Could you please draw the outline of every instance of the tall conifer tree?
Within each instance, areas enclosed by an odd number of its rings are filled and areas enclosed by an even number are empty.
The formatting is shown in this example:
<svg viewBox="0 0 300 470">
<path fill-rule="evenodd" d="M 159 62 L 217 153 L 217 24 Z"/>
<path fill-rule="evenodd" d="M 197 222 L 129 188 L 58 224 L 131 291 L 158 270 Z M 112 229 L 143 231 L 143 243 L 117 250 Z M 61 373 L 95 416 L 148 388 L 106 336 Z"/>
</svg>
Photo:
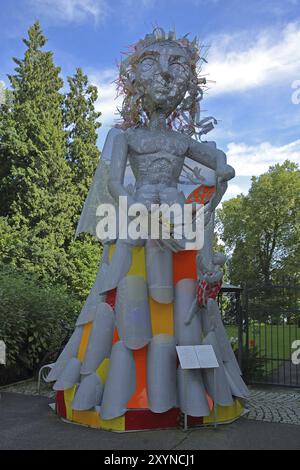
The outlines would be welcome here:
<svg viewBox="0 0 300 470">
<path fill-rule="evenodd" d="M 64 105 L 64 122 L 67 134 L 67 156 L 72 174 L 72 180 L 76 197 L 73 201 L 74 215 L 74 222 L 76 223 L 80 214 L 81 209 L 91 183 L 91 180 L 99 160 L 100 154 L 97 144 L 97 129 L 100 127 L 99 118 L 101 114 L 95 110 L 95 103 L 98 97 L 98 92 L 97 88 L 89 83 L 88 78 L 83 72 L 81 68 L 77 68 L 75 75 L 72 77 L 68 77 L 69 91 L 65 96 Z"/>
<path fill-rule="evenodd" d="M 23 59 L 13 59 L 16 64 L 15 73 L 9 77 L 11 84 L 13 99 L 11 109 L 6 109 L 1 128 L 4 134 L 0 136 L 2 162 L 7 166 L 1 182 L 1 192 L 8 195 L 1 215 L 8 215 L 10 224 L 20 231 L 25 248 L 22 261 L 26 268 L 48 271 L 51 275 L 57 270 L 57 263 L 63 263 L 65 256 L 64 249 L 73 237 L 72 210 L 73 189 L 71 171 L 66 158 L 66 135 L 64 129 L 62 108 L 63 96 L 60 92 L 63 82 L 59 75 L 61 70 L 54 65 L 52 52 L 43 50 L 47 41 L 41 30 L 39 22 L 37 22 L 28 30 L 28 38 L 23 40 L 26 50 Z"/>
</svg>

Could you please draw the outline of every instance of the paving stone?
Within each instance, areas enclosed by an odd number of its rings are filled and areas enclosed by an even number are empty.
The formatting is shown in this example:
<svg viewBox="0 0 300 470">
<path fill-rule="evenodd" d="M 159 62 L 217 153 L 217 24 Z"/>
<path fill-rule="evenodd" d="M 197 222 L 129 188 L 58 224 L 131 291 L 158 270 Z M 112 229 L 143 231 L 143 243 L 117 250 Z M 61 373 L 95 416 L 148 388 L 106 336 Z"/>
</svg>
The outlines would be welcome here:
<svg viewBox="0 0 300 470">
<path fill-rule="evenodd" d="M 260 421 L 289 424 L 300 425 L 300 391 L 276 391 L 272 390 L 272 391 L 257 389 L 252 388 L 250 397 L 246 405 L 249 410 L 247 417 L 247 419 Z"/>
</svg>

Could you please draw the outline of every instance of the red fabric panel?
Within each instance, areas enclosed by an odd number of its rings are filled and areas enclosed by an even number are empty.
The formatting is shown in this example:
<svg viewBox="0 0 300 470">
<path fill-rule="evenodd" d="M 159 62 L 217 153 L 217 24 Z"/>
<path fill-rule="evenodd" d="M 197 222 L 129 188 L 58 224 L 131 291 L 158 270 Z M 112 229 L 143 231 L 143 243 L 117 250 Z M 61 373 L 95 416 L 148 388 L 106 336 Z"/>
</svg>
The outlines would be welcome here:
<svg viewBox="0 0 300 470">
<path fill-rule="evenodd" d="M 66 418 L 67 416 L 65 403 L 64 396 L 64 391 L 57 391 L 56 396 L 56 411 L 57 415 L 63 418 Z"/>
<path fill-rule="evenodd" d="M 178 408 L 174 408 L 164 413 L 154 413 L 149 410 L 137 410 L 127 411 L 125 417 L 125 431 L 134 430 L 159 429 L 174 428 L 179 427 L 179 420 L 180 412 Z"/>
</svg>

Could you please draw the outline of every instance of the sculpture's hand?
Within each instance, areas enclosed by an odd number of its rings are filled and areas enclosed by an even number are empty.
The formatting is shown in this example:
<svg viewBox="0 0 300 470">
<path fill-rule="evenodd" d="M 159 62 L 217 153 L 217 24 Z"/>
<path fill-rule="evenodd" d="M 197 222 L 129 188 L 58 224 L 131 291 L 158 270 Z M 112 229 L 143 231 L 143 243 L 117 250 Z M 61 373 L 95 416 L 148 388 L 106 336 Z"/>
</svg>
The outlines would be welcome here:
<svg viewBox="0 0 300 470">
<path fill-rule="evenodd" d="M 183 243 L 179 243 L 183 241 L 182 240 L 178 240 L 172 238 L 168 239 L 159 239 L 155 240 L 155 241 L 159 247 L 163 250 L 166 248 L 171 250 L 172 252 L 177 253 L 182 250 L 184 249 L 184 247 Z"/>
<path fill-rule="evenodd" d="M 204 276 L 205 281 L 210 285 L 212 285 L 216 283 L 221 281 L 223 277 L 223 272 L 221 271 L 217 271 L 213 273 L 206 273 Z"/>
</svg>

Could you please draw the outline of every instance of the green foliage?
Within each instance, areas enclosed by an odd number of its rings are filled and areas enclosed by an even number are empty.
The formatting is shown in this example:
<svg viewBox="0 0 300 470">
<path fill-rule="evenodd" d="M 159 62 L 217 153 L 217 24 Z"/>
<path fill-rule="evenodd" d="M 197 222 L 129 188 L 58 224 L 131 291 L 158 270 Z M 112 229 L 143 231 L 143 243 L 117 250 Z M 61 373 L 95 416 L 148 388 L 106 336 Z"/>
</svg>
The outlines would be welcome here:
<svg viewBox="0 0 300 470">
<path fill-rule="evenodd" d="M 100 153 L 96 145 L 97 139 L 97 130 L 100 126 L 98 120 L 101 114 L 95 111 L 95 103 L 98 97 L 98 92 L 97 87 L 89 84 L 88 77 L 84 75 L 82 70 L 78 68 L 74 77 L 68 77 L 69 91 L 65 96 L 64 105 L 64 123 L 67 134 L 67 159 L 71 169 L 72 179 L 74 190 L 73 206 L 74 210 L 75 221 L 76 223 L 82 206 L 82 202 L 85 198 L 100 156 Z"/>
<path fill-rule="evenodd" d="M 269 171 L 259 177 L 253 177 L 251 188 L 247 196 L 241 195 L 223 203 L 223 207 L 218 212 L 218 225 L 220 237 L 225 244 L 227 253 L 230 257 L 229 270 L 230 279 L 234 283 L 267 284 L 283 276 L 299 276 L 299 268 L 300 263 L 299 252 L 299 214 L 300 182 L 298 165 L 287 161 L 283 164 L 270 167 Z"/>
<path fill-rule="evenodd" d="M 37 21 L 28 31 L 28 38 L 23 40 L 26 50 L 22 59 L 14 59 L 16 66 L 14 74 L 10 76 L 11 89 L 0 109 L 0 195 L 1 199 L 0 216 L 0 252 L 1 262 L 10 265 L 21 272 L 34 273 L 44 282 L 63 285 L 81 299 L 88 291 L 95 275 L 101 251 L 99 243 L 84 236 L 74 243 L 75 229 L 100 153 L 97 147 L 97 134 L 99 113 L 95 111 L 95 103 L 97 99 L 97 88 L 89 84 L 88 79 L 81 69 L 77 69 L 75 76 L 68 79 L 70 90 L 65 96 L 61 91 L 63 82 L 60 76 L 60 68 L 54 65 L 52 52 L 43 50 L 47 41 Z"/>
<path fill-rule="evenodd" d="M 40 23 L 36 22 L 28 31 L 28 37 L 23 40 L 25 51 L 22 59 L 15 59 L 15 72 L 9 76 L 11 90 L 5 90 L 5 99 L 0 101 L 0 199 L 0 338 L 6 340 L 8 352 L 8 366 L 5 370 L 6 377 L 0 377 L 0 382 L 10 377 L 19 378 L 36 369 L 41 362 L 55 360 L 55 354 L 72 331 L 82 303 L 93 284 L 101 253 L 101 245 L 86 234 L 74 241 L 75 228 L 100 155 L 97 145 L 97 133 L 100 113 L 96 112 L 97 88 L 89 84 L 88 79 L 81 69 L 77 69 L 75 76 L 68 78 L 69 90 L 66 95 L 62 93 L 63 81 L 60 75 L 61 69 L 54 64 L 52 51 L 44 50 L 47 40 L 41 30 Z"/>
<path fill-rule="evenodd" d="M 9 76 L 13 94 L 13 104 L 11 110 L 5 114 L 5 135 L 1 138 L 2 156 L 7 169 L 7 173 L 1 182 L 2 190 L 11 196 L 6 205 L 7 213 L 1 214 L 12 216 L 14 225 L 18 227 L 27 226 L 37 237 L 45 239 L 55 231 L 56 242 L 58 246 L 63 246 L 66 237 L 72 238 L 72 226 L 69 215 L 72 205 L 72 191 L 70 170 L 65 158 L 66 148 L 62 117 L 62 96 L 60 92 L 63 82 L 59 75 L 60 69 L 53 64 L 52 52 L 41 50 L 47 41 L 40 29 L 40 25 L 37 21 L 29 30 L 27 39 L 22 40 L 27 47 L 23 59 L 14 59 L 16 66 L 14 75 Z"/>
<path fill-rule="evenodd" d="M 101 245 L 99 243 L 95 243 L 94 239 L 89 234 L 82 234 L 78 240 L 72 242 L 69 246 L 66 253 L 67 261 L 65 272 L 62 271 L 62 279 L 69 290 L 75 294 L 82 301 L 87 297 L 94 282 L 98 265 L 100 260 L 102 249 Z"/>
<path fill-rule="evenodd" d="M 248 383 L 255 382 L 255 380 L 259 381 L 263 377 L 264 373 L 264 359 L 261 357 L 259 349 L 256 347 L 252 347 L 248 352 L 243 354 L 242 366 L 242 370 L 243 378 L 247 384 Z M 238 356 L 238 352 L 239 351 L 235 350 L 236 357 Z"/>
<path fill-rule="evenodd" d="M 62 345 L 73 329 L 80 307 L 80 303 L 62 287 L 45 285 L 39 281 L 35 275 L 27 275 L 2 267 L 0 274 L 0 337 L 5 341 L 7 348 L 7 367 L 17 367 L 22 370 L 34 371 L 46 359 L 51 362 L 56 356 Z"/>
</svg>

